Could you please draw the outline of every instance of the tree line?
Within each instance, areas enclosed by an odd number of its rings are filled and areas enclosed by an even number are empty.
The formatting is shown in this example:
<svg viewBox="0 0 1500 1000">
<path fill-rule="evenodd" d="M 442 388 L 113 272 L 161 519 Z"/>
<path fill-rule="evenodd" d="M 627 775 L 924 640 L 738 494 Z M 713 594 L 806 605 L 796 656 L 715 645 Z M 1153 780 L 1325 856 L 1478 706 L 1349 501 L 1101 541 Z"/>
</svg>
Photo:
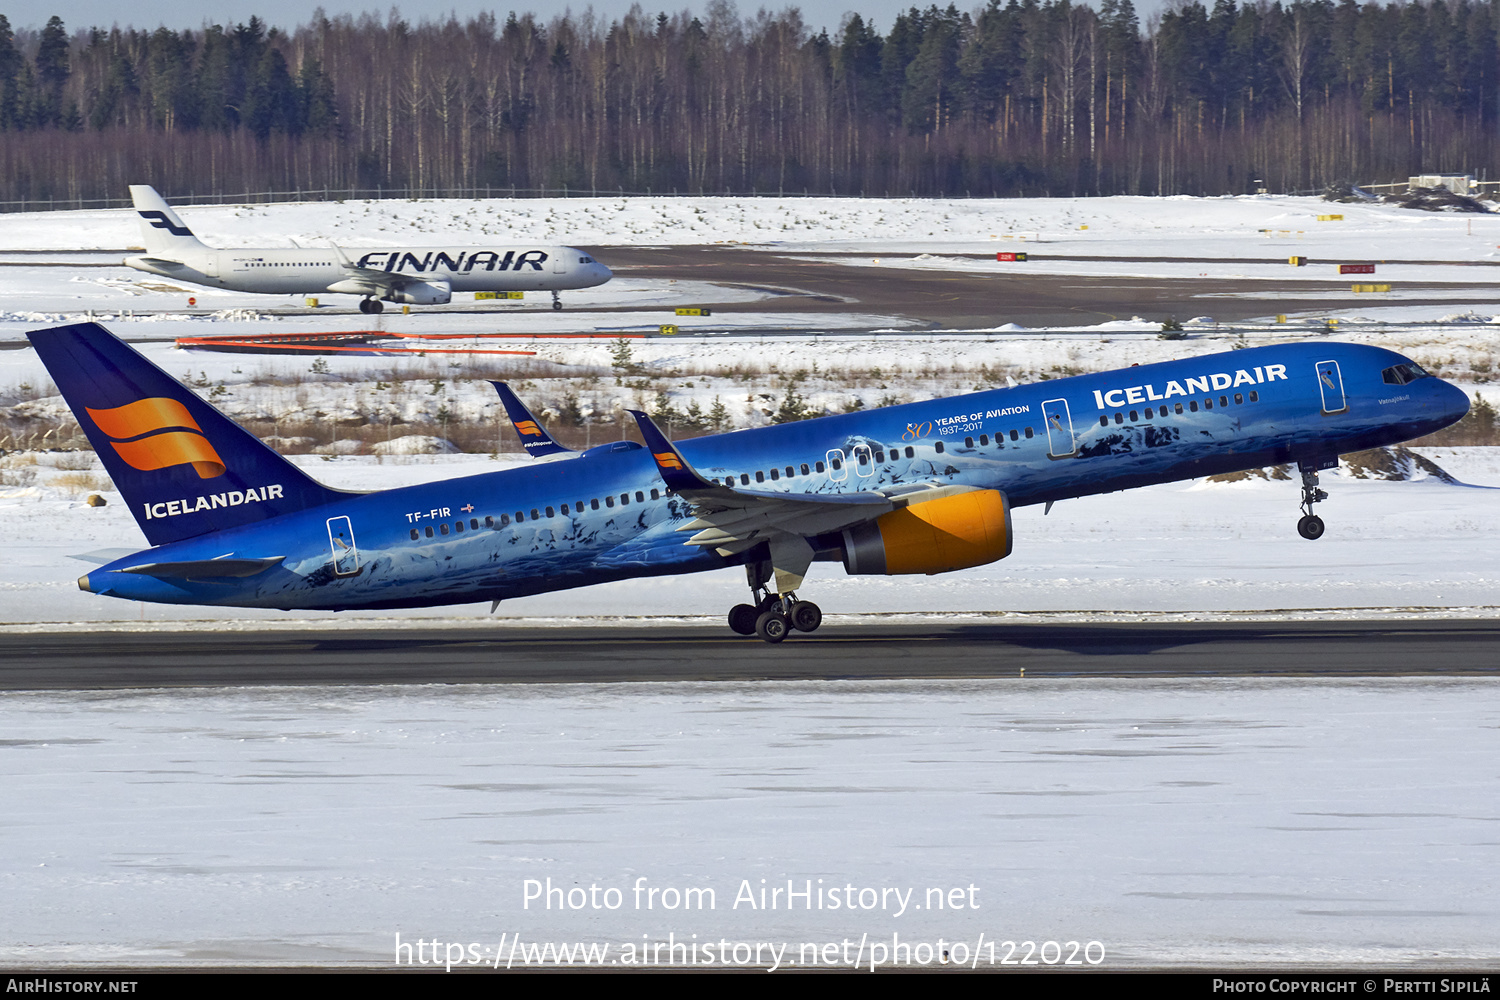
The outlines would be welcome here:
<svg viewBox="0 0 1500 1000">
<path fill-rule="evenodd" d="M 91 28 L 71 33 L 57 16 L 38 32 L 18 32 L 0 15 L 0 202 L 120 198 L 130 183 L 151 183 L 170 196 L 265 190 L 546 189 L 580 192 L 785 192 L 850 195 L 972 195 L 1214 194 L 1315 189 L 1334 182 L 1392 180 L 1417 172 L 1484 171 L 1495 154 L 1500 95 L 1500 0 L 1438 0 L 1359 4 L 1355 0 L 1183 3 L 1143 24 L 1130 1 L 994 0 L 976 11 L 912 7 L 883 35 L 856 13 L 833 34 L 811 30 L 795 7 L 743 17 L 729 0 L 712 0 L 701 16 L 633 11 L 619 19 L 525 13 L 413 23 L 398 16 L 322 16 L 286 32 L 260 22 L 176 31 Z"/>
</svg>

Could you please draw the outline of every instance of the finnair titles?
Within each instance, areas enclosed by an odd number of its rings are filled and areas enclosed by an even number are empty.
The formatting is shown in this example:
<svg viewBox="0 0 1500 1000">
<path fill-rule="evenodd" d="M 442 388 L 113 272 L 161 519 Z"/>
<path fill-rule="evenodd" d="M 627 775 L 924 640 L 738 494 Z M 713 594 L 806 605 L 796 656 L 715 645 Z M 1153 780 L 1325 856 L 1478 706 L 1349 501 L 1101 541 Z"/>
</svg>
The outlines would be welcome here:
<svg viewBox="0 0 1500 1000">
<path fill-rule="evenodd" d="M 189 283 L 239 291 L 273 294 L 314 294 L 326 292 L 359 295 L 362 313 L 381 313 L 385 301 L 406 304 L 442 304 L 450 302 L 454 292 L 551 291 L 554 309 L 562 309 L 560 291 L 598 286 L 612 279 L 611 270 L 582 251 L 567 246 L 452 248 L 398 248 L 357 250 L 357 261 L 335 244 L 326 249 L 300 248 L 266 248 L 219 250 L 203 244 L 152 187 L 136 185 L 130 188 L 147 254 L 125 258 L 124 264 L 135 269 Z"/>
</svg>

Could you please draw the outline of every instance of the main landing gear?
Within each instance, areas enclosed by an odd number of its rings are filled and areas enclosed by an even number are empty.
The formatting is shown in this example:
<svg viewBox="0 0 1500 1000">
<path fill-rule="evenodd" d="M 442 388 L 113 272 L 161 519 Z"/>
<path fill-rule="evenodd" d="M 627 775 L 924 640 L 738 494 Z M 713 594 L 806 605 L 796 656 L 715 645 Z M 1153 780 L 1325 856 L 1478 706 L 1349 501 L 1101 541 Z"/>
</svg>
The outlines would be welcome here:
<svg viewBox="0 0 1500 1000">
<path fill-rule="evenodd" d="M 379 299 L 372 297 L 366 297 L 360 300 L 359 308 L 360 312 L 366 314 L 379 314 L 383 312 L 383 303 Z"/>
<path fill-rule="evenodd" d="M 561 311 L 563 307 L 560 298 L 560 293 L 556 290 L 552 290 L 552 307 L 554 311 Z"/>
<path fill-rule="evenodd" d="M 741 635 L 755 635 L 767 642 L 780 643 L 794 630 L 811 633 L 821 625 L 822 612 L 816 604 L 798 599 L 793 592 L 778 594 L 769 592 L 765 587 L 764 563 L 747 565 L 747 572 L 756 604 L 738 604 L 728 613 L 728 624 L 733 631 Z"/>
<path fill-rule="evenodd" d="M 1310 465 L 1298 465 L 1302 475 L 1302 485 L 1301 508 L 1303 515 L 1298 523 L 1298 532 L 1304 539 L 1315 540 L 1324 535 L 1325 527 L 1323 520 L 1312 512 L 1313 504 L 1328 499 L 1328 494 L 1319 488 L 1318 467 Z"/>
</svg>

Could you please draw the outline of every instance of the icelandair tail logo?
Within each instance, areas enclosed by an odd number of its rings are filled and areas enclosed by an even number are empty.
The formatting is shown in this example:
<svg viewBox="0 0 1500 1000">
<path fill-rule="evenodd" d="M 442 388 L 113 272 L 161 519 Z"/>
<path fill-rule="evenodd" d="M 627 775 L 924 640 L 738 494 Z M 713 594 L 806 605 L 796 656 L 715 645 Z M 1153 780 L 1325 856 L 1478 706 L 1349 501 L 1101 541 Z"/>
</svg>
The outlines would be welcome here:
<svg viewBox="0 0 1500 1000">
<path fill-rule="evenodd" d="M 514 423 L 514 426 L 519 434 L 525 436 L 545 436 L 535 421 L 527 420 Z"/>
<path fill-rule="evenodd" d="M 172 235 L 180 237 L 193 235 L 190 229 L 185 226 L 174 225 L 168 218 L 164 212 L 157 210 L 140 211 L 139 215 L 155 228 L 164 229 Z"/>
<path fill-rule="evenodd" d="M 122 460 L 137 470 L 152 471 L 190 463 L 201 479 L 222 476 L 226 470 L 225 464 L 182 403 L 168 397 L 152 397 L 110 409 L 84 408 L 98 428 L 111 439 L 111 444 Z"/>
<path fill-rule="evenodd" d="M 671 470 L 682 470 L 683 466 L 681 462 L 675 454 L 671 452 L 664 453 L 653 453 L 653 457 L 661 468 Z"/>
</svg>

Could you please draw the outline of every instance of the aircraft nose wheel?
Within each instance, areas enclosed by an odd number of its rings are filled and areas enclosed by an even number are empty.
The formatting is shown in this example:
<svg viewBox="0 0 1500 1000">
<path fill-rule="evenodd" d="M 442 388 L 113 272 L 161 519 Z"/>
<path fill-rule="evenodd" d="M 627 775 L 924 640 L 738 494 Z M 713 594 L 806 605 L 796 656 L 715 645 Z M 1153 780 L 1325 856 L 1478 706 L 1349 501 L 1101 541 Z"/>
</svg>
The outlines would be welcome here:
<svg viewBox="0 0 1500 1000">
<path fill-rule="evenodd" d="M 558 292 L 553 291 L 552 296 L 552 307 L 554 311 L 561 311 L 563 307 Z"/>
<path fill-rule="evenodd" d="M 1328 498 L 1328 494 L 1318 487 L 1318 471 L 1314 468 L 1302 467 L 1302 486 L 1301 507 L 1303 514 L 1297 525 L 1298 533 L 1306 540 L 1316 540 L 1322 537 L 1325 531 L 1324 521 L 1312 512 L 1313 505 Z"/>
</svg>

